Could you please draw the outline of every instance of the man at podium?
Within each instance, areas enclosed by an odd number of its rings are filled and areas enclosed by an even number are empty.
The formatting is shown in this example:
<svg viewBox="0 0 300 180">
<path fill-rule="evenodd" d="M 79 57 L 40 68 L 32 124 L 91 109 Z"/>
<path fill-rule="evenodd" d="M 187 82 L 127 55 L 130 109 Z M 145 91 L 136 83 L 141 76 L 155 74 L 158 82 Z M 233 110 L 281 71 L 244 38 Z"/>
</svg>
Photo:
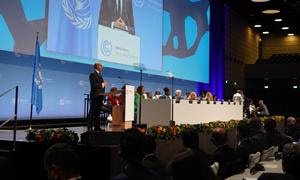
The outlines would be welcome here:
<svg viewBox="0 0 300 180">
<path fill-rule="evenodd" d="M 89 78 L 90 82 L 91 89 L 90 94 L 90 98 L 91 102 L 90 105 L 89 120 L 95 131 L 99 131 L 100 129 L 100 120 L 99 122 L 100 111 L 103 104 L 103 95 L 100 94 L 103 93 L 104 93 L 106 87 L 107 88 L 108 87 L 108 83 L 103 80 L 102 75 L 102 71 L 103 67 L 101 63 L 100 62 L 96 62 L 94 65 L 94 72 L 90 74 Z"/>
</svg>

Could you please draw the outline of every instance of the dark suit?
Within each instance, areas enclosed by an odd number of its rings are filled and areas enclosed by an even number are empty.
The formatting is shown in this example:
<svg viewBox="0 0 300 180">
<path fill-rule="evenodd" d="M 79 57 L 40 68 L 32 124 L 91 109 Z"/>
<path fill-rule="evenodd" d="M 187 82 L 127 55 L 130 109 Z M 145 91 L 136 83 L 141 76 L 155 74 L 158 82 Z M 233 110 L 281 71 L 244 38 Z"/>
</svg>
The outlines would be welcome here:
<svg viewBox="0 0 300 180">
<path fill-rule="evenodd" d="M 219 176 L 223 179 L 227 178 L 227 177 L 231 176 L 240 172 L 245 169 L 244 168 L 242 158 L 239 157 L 234 149 L 231 148 L 227 145 L 225 145 L 218 148 L 217 149 L 214 153 L 213 156 L 213 160 L 214 162 L 218 162 L 219 164 L 218 176 Z"/>
<path fill-rule="evenodd" d="M 258 132 L 253 136 L 249 139 L 255 139 L 253 140 L 257 143 L 255 145 L 258 147 L 260 152 L 262 152 L 264 150 L 268 149 L 270 146 L 270 144 L 268 140 L 268 135 L 265 133 L 260 131 Z"/>
<path fill-rule="evenodd" d="M 104 93 L 105 89 L 105 88 L 102 87 L 102 83 L 104 82 L 101 74 L 99 72 L 99 75 L 96 71 L 92 73 L 91 73 L 89 77 L 91 89 L 90 93 L 90 97 L 91 103 L 89 116 L 90 124 L 91 122 L 95 129 L 96 130 L 100 130 L 100 120 L 99 122 L 100 111 L 103 104 L 103 96 L 100 95 L 100 93 Z"/>
<path fill-rule="evenodd" d="M 129 29 L 129 33 L 134 35 L 135 33 L 134 22 L 132 4 L 132 0 L 125 0 L 118 1 L 118 7 L 116 0 L 102 0 L 100 12 L 99 16 L 99 20 L 98 24 L 100 24 L 104 26 L 111 27 L 112 22 L 113 22 L 120 18 L 121 17 L 124 22 Z M 122 1 L 122 8 L 121 8 L 120 3 Z M 122 11 L 120 10 L 121 9 L 122 9 Z"/>
<path fill-rule="evenodd" d="M 145 157 L 142 162 L 142 165 L 148 169 L 149 169 L 158 174 L 161 178 L 162 179 L 166 179 L 166 175 L 165 170 L 166 166 L 162 161 L 157 158 L 155 154 L 153 154 L 149 155 L 145 156 Z"/>
<path fill-rule="evenodd" d="M 242 158 L 243 166 L 245 169 L 248 164 L 249 156 L 251 154 L 255 154 L 255 153 L 260 151 L 260 149 L 258 145 L 257 146 L 258 142 L 254 139 L 247 138 L 247 139 L 242 140 L 240 144 L 238 146 L 236 150 L 238 156 Z"/>
<path fill-rule="evenodd" d="M 112 180 L 149 180 L 160 180 L 160 177 L 154 172 L 150 170 L 149 170 L 141 164 L 139 163 L 127 163 L 124 168 L 122 173 L 112 178 Z"/>
</svg>

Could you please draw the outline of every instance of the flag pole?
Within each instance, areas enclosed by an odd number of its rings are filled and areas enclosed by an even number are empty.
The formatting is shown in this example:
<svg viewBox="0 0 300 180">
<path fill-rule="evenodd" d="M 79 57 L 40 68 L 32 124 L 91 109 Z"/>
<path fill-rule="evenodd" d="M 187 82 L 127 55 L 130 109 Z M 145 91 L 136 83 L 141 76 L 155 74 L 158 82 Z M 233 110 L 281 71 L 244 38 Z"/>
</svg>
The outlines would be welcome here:
<svg viewBox="0 0 300 180">
<path fill-rule="evenodd" d="M 30 117 L 30 119 L 29 130 L 33 129 L 32 128 L 32 116 L 33 108 L 33 104 L 31 103 Z"/>
<path fill-rule="evenodd" d="M 30 117 L 29 121 L 30 119 L 29 124 L 29 130 L 33 129 L 32 128 L 32 121 L 33 107 L 33 103 L 31 102 L 30 116 Z M 36 37 L 36 41 L 38 41 L 38 38 L 39 32 L 36 32 L 37 36 Z M 31 94 L 31 100 L 32 98 L 32 92 Z"/>
</svg>

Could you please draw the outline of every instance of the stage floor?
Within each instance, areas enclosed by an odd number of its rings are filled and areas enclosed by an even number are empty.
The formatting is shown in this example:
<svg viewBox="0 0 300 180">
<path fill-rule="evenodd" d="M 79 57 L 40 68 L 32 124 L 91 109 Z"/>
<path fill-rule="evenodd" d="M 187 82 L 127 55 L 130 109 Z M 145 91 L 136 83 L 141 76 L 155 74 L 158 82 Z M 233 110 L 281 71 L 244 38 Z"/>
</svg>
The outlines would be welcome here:
<svg viewBox="0 0 300 180">
<path fill-rule="evenodd" d="M 11 140 L 12 142 L 13 138 L 13 130 L 0 130 L 0 140 Z M 71 130 L 78 134 L 79 140 L 80 141 L 81 139 L 80 134 L 87 131 L 87 127 L 85 126 L 81 126 L 77 127 L 65 127 L 69 130 Z M 25 139 L 27 132 L 26 134 L 26 130 L 17 130 L 16 136 L 16 140 L 19 141 L 26 141 L 26 137 Z M 61 128 L 63 128 L 62 126 Z"/>
</svg>

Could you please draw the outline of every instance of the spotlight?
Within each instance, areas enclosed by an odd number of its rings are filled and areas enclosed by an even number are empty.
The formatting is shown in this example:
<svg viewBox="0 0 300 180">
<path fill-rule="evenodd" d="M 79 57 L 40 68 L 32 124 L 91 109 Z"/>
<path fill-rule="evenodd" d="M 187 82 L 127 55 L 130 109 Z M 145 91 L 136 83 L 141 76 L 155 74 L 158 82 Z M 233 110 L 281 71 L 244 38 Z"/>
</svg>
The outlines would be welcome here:
<svg viewBox="0 0 300 180">
<path fill-rule="evenodd" d="M 289 33 L 288 36 L 294 36 L 294 33 Z"/>
<path fill-rule="evenodd" d="M 265 34 L 269 34 L 269 32 L 267 31 L 265 31 L 261 33 Z"/>
<path fill-rule="evenodd" d="M 299 86 L 295 85 L 294 84 L 293 89 L 297 89 L 298 87 Z"/>
<path fill-rule="evenodd" d="M 280 19 L 276 19 L 273 21 L 277 22 L 281 22 L 283 20 L 279 18 Z"/>
<path fill-rule="evenodd" d="M 262 11 L 262 13 L 267 14 L 275 14 L 280 12 L 280 10 L 274 9 L 270 9 Z"/>
<path fill-rule="evenodd" d="M 288 30 L 290 28 L 288 27 L 283 27 L 280 29 L 284 30 Z"/>
<path fill-rule="evenodd" d="M 258 28 L 263 26 L 259 24 L 255 24 L 257 25 L 254 25 L 254 27 Z"/>
<path fill-rule="evenodd" d="M 270 86 L 266 85 L 265 84 L 264 89 L 268 89 L 269 87 Z"/>
<path fill-rule="evenodd" d="M 253 2 L 261 3 L 262 2 L 267 2 L 271 0 L 250 0 Z"/>
</svg>

